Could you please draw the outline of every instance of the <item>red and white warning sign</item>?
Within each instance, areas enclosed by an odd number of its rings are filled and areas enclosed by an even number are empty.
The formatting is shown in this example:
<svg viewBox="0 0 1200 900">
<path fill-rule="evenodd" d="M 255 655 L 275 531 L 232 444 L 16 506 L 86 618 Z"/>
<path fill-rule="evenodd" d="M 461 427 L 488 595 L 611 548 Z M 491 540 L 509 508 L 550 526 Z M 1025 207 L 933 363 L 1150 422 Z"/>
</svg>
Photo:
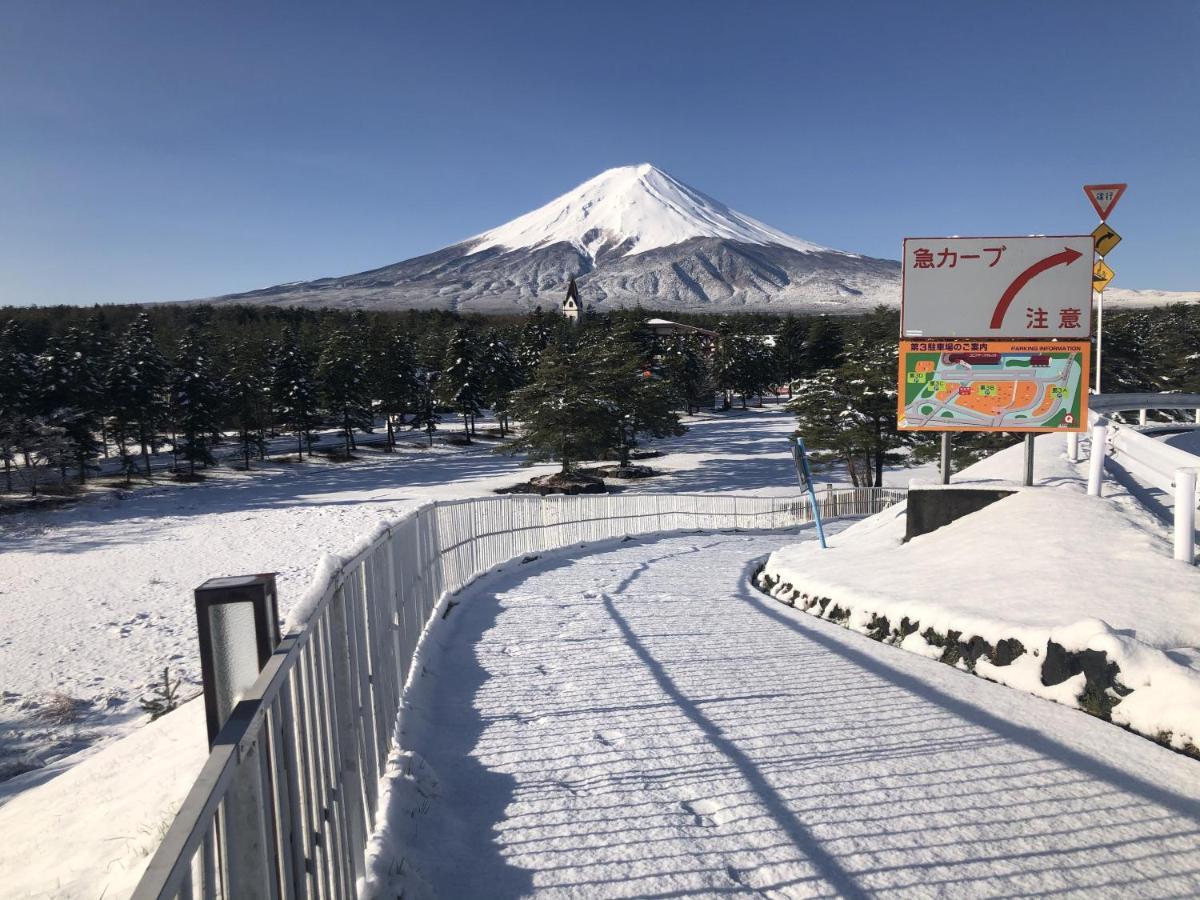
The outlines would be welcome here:
<svg viewBox="0 0 1200 900">
<path fill-rule="evenodd" d="M 1113 209 L 1127 188 L 1127 183 L 1107 184 L 1085 185 L 1084 190 L 1090 201 L 1097 212 L 1101 220 L 1106 220 Z"/>
<path fill-rule="evenodd" d="M 1087 338 L 1091 332 L 1091 284 L 1094 241 L 1091 235 L 971 238 L 948 237 L 908 238 L 904 241 L 902 293 L 902 337 L 924 337 L 1000 339 Z"/>
</svg>

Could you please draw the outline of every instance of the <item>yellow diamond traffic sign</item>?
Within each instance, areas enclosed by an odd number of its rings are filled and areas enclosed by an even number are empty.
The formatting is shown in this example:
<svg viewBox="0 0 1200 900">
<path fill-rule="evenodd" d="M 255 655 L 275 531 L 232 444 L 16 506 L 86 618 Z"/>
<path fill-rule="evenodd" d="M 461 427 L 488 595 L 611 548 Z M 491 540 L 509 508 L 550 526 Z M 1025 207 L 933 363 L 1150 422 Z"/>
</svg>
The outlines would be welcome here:
<svg viewBox="0 0 1200 900">
<path fill-rule="evenodd" d="M 1096 252 L 1103 257 L 1105 256 L 1120 243 L 1121 239 L 1120 235 L 1106 223 L 1101 223 L 1092 233 L 1095 244 Z"/>
<path fill-rule="evenodd" d="M 1092 285 L 1092 289 L 1097 292 L 1103 292 L 1107 286 L 1113 279 L 1115 275 L 1114 271 L 1102 260 L 1097 260 L 1093 268 Z"/>
</svg>

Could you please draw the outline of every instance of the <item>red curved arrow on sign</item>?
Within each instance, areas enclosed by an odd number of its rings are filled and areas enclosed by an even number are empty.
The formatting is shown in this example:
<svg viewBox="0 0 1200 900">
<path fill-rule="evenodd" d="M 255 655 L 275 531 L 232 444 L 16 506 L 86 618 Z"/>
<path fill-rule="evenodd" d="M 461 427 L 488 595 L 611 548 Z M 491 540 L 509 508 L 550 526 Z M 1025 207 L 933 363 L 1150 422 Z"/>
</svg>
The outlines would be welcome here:
<svg viewBox="0 0 1200 900">
<path fill-rule="evenodd" d="M 1012 301 L 1028 282 L 1042 272 L 1059 265 L 1069 265 L 1081 257 L 1081 253 L 1065 246 L 1063 251 L 1047 257 L 1033 264 L 1015 278 L 1004 292 L 994 311 L 990 324 L 990 329 L 999 329 Z"/>
</svg>

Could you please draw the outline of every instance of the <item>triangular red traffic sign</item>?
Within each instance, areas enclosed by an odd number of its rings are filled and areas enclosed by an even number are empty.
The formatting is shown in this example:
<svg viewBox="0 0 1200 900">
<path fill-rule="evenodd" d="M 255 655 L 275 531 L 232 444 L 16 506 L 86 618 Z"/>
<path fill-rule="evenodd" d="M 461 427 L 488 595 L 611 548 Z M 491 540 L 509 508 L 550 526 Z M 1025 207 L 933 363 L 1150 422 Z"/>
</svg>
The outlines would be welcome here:
<svg viewBox="0 0 1200 900">
<path fill-rule="evenodd" d="M 1085 185 L 1084 189 L 1085 193 L 1102 220 L 1106 220 L 1112 210 L 1127 188 L 1127 184 L 1123 183 L 1107 184 Z"/>
</svg>

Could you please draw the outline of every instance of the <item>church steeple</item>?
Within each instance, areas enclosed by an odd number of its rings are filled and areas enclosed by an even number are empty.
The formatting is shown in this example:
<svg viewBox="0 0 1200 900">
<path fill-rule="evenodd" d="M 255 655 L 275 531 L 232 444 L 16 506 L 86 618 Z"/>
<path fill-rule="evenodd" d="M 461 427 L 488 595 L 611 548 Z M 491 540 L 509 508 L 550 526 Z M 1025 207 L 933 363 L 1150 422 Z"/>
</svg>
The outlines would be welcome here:
<svg viewBox="0 0 1200 900">
<path fill-rule="evenodd" d="M 576 324 L 579 322 L 581 305 L 577 286 L 574 277 L 570 277 L 566 296 L 562 304 L 562 312 L 565 318 Z"/>
</svg>

